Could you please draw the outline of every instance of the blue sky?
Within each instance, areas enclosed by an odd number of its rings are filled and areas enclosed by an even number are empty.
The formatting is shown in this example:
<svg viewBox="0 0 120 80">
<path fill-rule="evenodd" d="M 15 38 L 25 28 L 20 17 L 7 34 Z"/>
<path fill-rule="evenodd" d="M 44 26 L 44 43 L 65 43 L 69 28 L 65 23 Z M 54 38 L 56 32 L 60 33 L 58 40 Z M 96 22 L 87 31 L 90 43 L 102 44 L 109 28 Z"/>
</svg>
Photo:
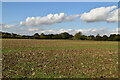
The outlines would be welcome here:
<svg viewBox="0 0 120 80">
<path fill-rule="evenodd" d="M 1 0 L 4 2 L 119 2 L 119 0 Z"/>
<path fill-rule="evenodd" d="M 28 17 L 43 17 L 48 15 L 49 14 L 55 14 L 64 13 L 69 16 L 70 15 L 79 15 L 85 13 L 83 12 L 88 12 L 93 9 L 101 7 L 117 6 L 118 3 L 116 2 L 3 2 L 2 7 L 2 16 L 3 24 L 16 25 L 18 25 L 20 21 L 26 21 L 24 20 Z M 55 30 L 66 29 L 64 30 L 71 29 L 100 29 L 102 28 L 112 30 L 116 29 L 118 26 L 116 22 L 114 23 L 100 22 L 86 23 L 86 22 L 82 20 L 81 21 L 79 17 L 74 20 L 75 21 L 70 21 L 58 23 L 53 24 L 49 25 L 37 26 L 19 26 L 12 28 L 14 29 L 10 28 L 4 29 L 3 27 L 3 30 L 10 32 L 14 32 L 22 34 L 32 34 L 37 31 L 30 32 L 24 31 L 20 31 L 20 27 L 21 28 L 25 30 L 26 30 L 30 28 L 37 28 L 41 30 Z M 39 32 L 38 30 L 37 32 Z"/>
</svg>

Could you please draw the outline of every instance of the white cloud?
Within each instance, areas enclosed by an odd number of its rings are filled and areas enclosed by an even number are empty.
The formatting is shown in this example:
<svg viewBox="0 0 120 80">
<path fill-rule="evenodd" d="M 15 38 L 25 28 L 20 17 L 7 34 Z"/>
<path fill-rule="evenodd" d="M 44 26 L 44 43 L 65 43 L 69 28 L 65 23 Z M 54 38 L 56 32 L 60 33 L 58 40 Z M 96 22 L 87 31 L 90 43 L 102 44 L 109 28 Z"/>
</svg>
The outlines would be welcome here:
<svg viewBox="0 0 120 80">
<path fill-rule="evenodd" d="M 48 25 L 52 24 L 59 23 L 67 21 L 71 21 L 75 19 L 75 18 L 79 16 L 80 15 L 74 15 L 68 16 L 63 13 L 59 13 L 61 14 L 50 14 L 44 17 L 27 17 L 25 21 L 21 21 L 20 24 L 20 25 L 31 26 L 35 26 Z"/>
<path fill-rule="evenodd" d="M 115 22 L 120 21 L 119 16 L 120 18 L 119 14 L 120 14 L 119 10 L 120 12 L 120 9 L 117 9 L 115 10 L 109 14 L 108 18 L 106 20 L 109 22 Z"/>
<path fill-rule="evenodd" d="M 112 6 L 108 7 L 104 7 L 96 8 L 89 11 L 91 12 L 86 13 L 86 12 L 80 15 L 81 14 L 77 15 L 71 15 L 69 16 L 64 13 L 54 14 L 48 14 L 47 16 L 39 17 L 28 17 L 24 20 L 26 21 L 22 21 L 18 24 L 25 26 L 36 26 L 49 25 L 57 23 L 61 23 L 67 21 L 72 21 L 78 17 L 80 17 L 81 20 L 88 22 L 96 22 L 100 21 L 113 22 L 117 22 L 118 20 L 118 10 L 120 9 L 117 9 L 117 6 Z"/>
<path fill-rule="evenodd" d="M 118 28 L 116 28 L 115 30 L 111 30 L 113 31 L 109 34 L 120 34 L 120 27 Z"/>
<path fill-rule="evenodd" d="M 17 27 L 14 25 L 12 25 L 0 24 L 1 28 L 5 28 L 5 29 Z"/>
<path fill-rule="evenodd" d="M 109 7 L 102 7 L 93 9 L 89 12 L 87 13 L 83 13 L 80 18 L 82 20 L 88 22 L 96 22 L 100 21 L 113 22 L 117 22 L 118 20 L 118 10 L 117 8 L 116 10 L 117 6 L 113 6 Z"/>
<path fill-rule="evenodd" d="M 99 34 L 102 35 L 108 35 L 109 36 L 111 34 L 116 34 L 120 33 L 120 28 L 116 28 L 115 30 L 110 30 L 109 28 L 103 27 L 98 29 L 96 28 L 89 29 L 91 28 L 87 29 L 52 29 L 46 30 L 37 28 L 23 29 L 18 29 L 13 32 L 16 33 L 23 35 L 32 35 L 37 32 L 37 33 L 42 34 L 40 33 L 51 34 L 60 34 L 58 33 L 68 32 L 68 33 L 73 35 L 78 32 L 82 32 L 83 35 L 95 35 Z M 10 30 L 9 32 L 11 32 Z"/>
<path fill-rule="evenodd" d="M 111 31 L 109 29 L 105 28 L 101 28 L 99 29 L 66 29 L 52 30 L 53 29 L 49 30 L 42 30 L 38 32 L 40 33 L 53 34 L 57 34 L 65 32 L 67 32 L 74 35 L 75 33 L 80 32 L 81 32 L 85 35 L 98 35 L 96 34 L 105 35 L 103 34 L 109 35 Z"/>
<path fill-rule="evenodd" d="M 31 28 L 27 30 L 31 32 L 34 31 L 39 31 L 39 29 L 35 28 Z"/>
</svg>

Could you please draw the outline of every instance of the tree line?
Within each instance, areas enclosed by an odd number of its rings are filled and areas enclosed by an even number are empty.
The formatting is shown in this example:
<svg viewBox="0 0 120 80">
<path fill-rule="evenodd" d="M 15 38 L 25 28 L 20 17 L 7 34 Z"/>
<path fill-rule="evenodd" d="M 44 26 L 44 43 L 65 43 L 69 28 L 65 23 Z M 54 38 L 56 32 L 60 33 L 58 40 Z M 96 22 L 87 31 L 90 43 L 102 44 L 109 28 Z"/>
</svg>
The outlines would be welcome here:
<svg viewBox="0 0 120 80">
<path fill-rule="evenodd" d="M 36 33 L 33 35 L 21 35 L 13 33 L 4 32 L 0 32 L 0 38 L 4 38 L 17 39 L 64 39 L 79 40 L 89 40 L 104 41 L 120 41 L 120 34 L 112 34 L 109 36 L 105 35 L 101 36 L 98 34 L 96 36 L 92 35 L 87 36 L 82 34 L 83 33 L 79 32 L 74 35 L 68 34 L 70 33 L 65 32 L 58 34 L 46 34 L 42 33 L 40 34 Z"/>
</svg>

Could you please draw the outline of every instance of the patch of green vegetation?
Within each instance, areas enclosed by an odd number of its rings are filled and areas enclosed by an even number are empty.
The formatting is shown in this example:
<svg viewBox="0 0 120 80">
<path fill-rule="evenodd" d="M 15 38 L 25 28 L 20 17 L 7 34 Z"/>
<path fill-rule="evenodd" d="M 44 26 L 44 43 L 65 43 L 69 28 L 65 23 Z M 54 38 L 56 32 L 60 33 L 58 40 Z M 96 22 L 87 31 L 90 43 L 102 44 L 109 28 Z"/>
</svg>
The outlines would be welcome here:
<svg viewBox="0 0 120 80">
<path fill-rule="evenodd" d="M 57 50 L 70 49 L 77 49 L 90 48 L 116 48 L 120 47 L 120 46 L 85 46 L 81 47 L 28 47 L 14 48 L 6 48 L 2 49 L 2 51 L 3 53 L 8 52 L 12 52 L 21 51 L 34 50 Z"/>
</svg>

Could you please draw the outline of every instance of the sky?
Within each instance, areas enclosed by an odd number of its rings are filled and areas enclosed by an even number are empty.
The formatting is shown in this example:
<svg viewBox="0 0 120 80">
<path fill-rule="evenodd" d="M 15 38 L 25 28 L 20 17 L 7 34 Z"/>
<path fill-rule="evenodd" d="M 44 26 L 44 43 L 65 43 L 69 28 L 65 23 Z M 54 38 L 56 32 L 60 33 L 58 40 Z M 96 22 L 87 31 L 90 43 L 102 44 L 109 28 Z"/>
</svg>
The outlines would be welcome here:
<svg viewBox="0 0 120 80">
<path fill-rule="evenodd" d="M 119 0 L 0 0 L 3 2 L 119 2 Z"/>
<path fill-rule="evenodd" d="M 81 32 L 86 35 L 95 35 L 99 34 L 101 35 L 105 34 L 108 35 L 112 33 L 117 33 L 118 29 L 119 30 L 118 26 L 118 22 L 116 20 L 116 14 L 118 9 L 117 5 L 119 4 L 116 2 L 3 2 L 2 5 L 2 31 L 9 32 L 13 32 L 18 34 L 31 35 L 35 33 L 36 32 L 40 34 L 43 33 L 49 34 L 48 33 L 53 34 L 51 33 L 56 34 L 64 32 L 69 32 L 69 33 L 74 35 L 76 33 L 80 31 Z"/>
</svg>

